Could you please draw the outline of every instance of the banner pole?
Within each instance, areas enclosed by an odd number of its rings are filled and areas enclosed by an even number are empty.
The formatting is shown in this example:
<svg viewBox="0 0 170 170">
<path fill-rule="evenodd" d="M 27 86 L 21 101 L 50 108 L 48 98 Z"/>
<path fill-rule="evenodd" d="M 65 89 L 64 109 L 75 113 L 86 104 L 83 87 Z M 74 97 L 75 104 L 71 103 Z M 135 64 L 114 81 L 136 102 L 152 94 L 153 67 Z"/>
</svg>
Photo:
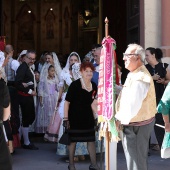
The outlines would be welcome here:
<svg viewBox="0 0 170 170">
<path fill-rule="evenodd" d="M 109 144 L 110 146 L 109 139 L 110 141 L 109 136 L 108 126 L 105 133 L 106 138 L 105 136 L 106 144 L 106 151 L 105 155 L 106 157 L 105 161 L 106 165 L 106 170 L 110 170 L 110 148 Z M 105 38 L 107 38 L 109 34 L 108 27 L 108 25 L 109 21 L 107 17 L 105 19 Z"/>
<path fill-rule="evenodd" d="M 108 25 L 109 21 L 107 17 L 105 19 L 105 38 L 107 38 L 109 34 L 108 31 Z"/>
<path fill-rule="evenodd" d="M 106 151 L 105 155 L 106 157 L 105 162 L 106 160 L 105 164 L 106 162 L 106 170 L 110 170 L 110 159 L 109 155 L 110 157 L 109 149 L 110 151 L 110 147 L 109 144 L 110 146 L 109 139 L 109 134 L 108 129 L 107 127 L 106 134 L 106 138 L 105 136 L 106 142 Z"/>
</svg>

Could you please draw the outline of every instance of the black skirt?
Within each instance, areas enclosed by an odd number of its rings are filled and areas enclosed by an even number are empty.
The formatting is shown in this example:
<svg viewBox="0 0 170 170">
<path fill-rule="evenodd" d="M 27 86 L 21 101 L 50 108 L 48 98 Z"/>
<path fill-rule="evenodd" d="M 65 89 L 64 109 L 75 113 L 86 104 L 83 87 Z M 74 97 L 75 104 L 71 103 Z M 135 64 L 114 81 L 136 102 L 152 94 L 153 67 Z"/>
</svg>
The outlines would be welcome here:
<svg viewBox="0 0 170 170">
<path fill-rule="evenodd" d="M 65 100 L 69 102 L 70 102 L 68 114 L 68 119 L 70 124 L 70 128 L 69 132 L 71 139 L 72 142 L 90 142 L 95 141 L 95 132 L 94 128 L 95 124 L 92 110 L 91 106 L 94 97 L 97 92 L 97 88 L 95 84 L 95 83 L 92 82 L 92 89 L 90 92 L 83 89 L 82 88 L 81 83 L 79 78 L 78 80 L 74 81 L 69 87 Z"/>
<path fill-rule="evenodd" d="M 95 132 L 94 127 L 93 129 L 79 130 L 72 129 L 68 130 L 69 136 L 70 134 L 71 142 L 91 142 L 95 141 Z"/>
</svg>

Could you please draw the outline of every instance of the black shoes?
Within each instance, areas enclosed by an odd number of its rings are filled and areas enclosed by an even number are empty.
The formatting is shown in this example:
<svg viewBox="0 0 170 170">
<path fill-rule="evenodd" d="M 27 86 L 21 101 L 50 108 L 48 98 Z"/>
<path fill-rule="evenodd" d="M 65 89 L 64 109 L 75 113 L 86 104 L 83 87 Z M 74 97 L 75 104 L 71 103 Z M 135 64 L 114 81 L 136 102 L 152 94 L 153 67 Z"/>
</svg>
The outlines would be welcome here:
<svg viewBox="0 0 170 170">
<path fill-rule="evenodd" d="M 100 170 L 98 166 L 97 167 L 97 163 L 95 166 L 91 165 L 89 166 L 89 170 Z"/>
<path fill-rule="evenodd" d="M 68 170 L 76 170 L 75 166 L 73 165 L 69 165 L 68 168 Z"/>
<path fill-rule="evenodd" d="M 89 170 L 100 170 L 100 169 L 97 165 L 97 163 L 94 167 L 94 165 L 90 165 L 89 168 Z M 68 170 L 76 170 L 75 166 L 73 165 L 69 165 L 68 168 Z"/>
<path fill-rule="evenodd" d="M 30 143 L 29 145 L 25 145 L 24 143 L 23 148 L 25 149 L 34 150 L 38 150 L 39 148 L 35 146 L 35 145 Z"/>
</svg>

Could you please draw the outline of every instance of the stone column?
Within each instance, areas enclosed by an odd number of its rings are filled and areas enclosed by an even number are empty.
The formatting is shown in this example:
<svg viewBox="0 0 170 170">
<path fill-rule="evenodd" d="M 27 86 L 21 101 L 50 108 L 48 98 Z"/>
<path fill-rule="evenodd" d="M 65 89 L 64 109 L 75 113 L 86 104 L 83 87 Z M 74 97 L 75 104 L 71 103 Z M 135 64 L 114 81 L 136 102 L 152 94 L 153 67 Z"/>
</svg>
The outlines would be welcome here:
<svg viewBox="0 0 170 170">
<path fill-rule="evenodd" d="M 159 0 L 140 0 L 140 43 L 144 48 L 153 47 L 157 47 L 155 48 L 162 46 L 161 43 L 161 33 L 162 35 L 161 28 L 161 1 Z"/>
<path fill-rule="evenodd" d="M 162 42 L 161 46 L 162 52 L 163 50 L 164 57 L 170 57 L 170 18 L 169 20 L 170 16 L 170 9 L 169 11 L 170 4 L 170 0 L 162 0 L 161 3 L 161 11 L 162 17 L 161 15 L 162 23 L 162 40 L 161 44 Z"/>
</svg>

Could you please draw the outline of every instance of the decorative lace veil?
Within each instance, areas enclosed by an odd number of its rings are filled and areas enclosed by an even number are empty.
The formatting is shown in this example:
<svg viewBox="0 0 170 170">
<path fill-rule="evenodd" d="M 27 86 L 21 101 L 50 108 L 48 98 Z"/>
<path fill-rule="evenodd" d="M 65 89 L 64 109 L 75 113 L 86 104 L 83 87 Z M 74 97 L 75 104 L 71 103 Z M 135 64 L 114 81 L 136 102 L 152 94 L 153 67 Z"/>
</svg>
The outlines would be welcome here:
<svg viewBox="0 0 170 170">
<path fill-rule="evenodd" d="M 27 50 L 23 50 L 19 55 L 17 59 L 18 62 L 20 62 L 20 61 L 21 56 L 27 53 Z M 22 63 L 20 63 L 20 64 L 21 64 Z"/>
<path fill-rule="evenodd" d="M 76 56 L 78 57 L 79 62 L 77 63 L 76 64 L 74 68 L 73 67 L 72 65 L 73 77 L 75 80 L 79 78 L 78 77 L 80 78 L 80 74 L 78 75 L 80 67 L 81 62 L 80 57 L 77 52 L 72 52 L 71 54 L 70 52 L 69 58 L 68 56 L 67 62 L 61 73 L 61 79 L 59 85 L 59 87 L 63 87 L 64 85 L 64 80 L 68 86 L 69 85 L 73 82 L 72 81 L 70 77 L 70 73 L 69 68 L 70 70 L 70 65 L 69 61 L 70 63 L 70 58 L 75 55 Z"/>
<path fill-rule="evenodd" d="M 45 62 L 45 64 L 44 64 L 40 73 L 40 81 L 38 89 L 38 92 L 39 96 L 44 96 L 44 97 L 48 95 L 47 92 L 44 91 L 49 88 L 47 86 L 48 69 L 50 66 L 51 65 L 52 65 L 51 63 Z M 55 75 L 55 80 L 54 80 L 56 84 L 58 84 L 61 78 L 61 72 L 62 70 L 57 56 L 56 53 L 52 52 L 52 54 L 54 65 L 53 64 L 56 74 Z M 42 83 L 44 87 L 43 89 L 42 87 Z M 56 88 L 58 88 L 57 86 Z"/>
<path fill-rule="evenodd" d="M 74 80 L 76 80 L 82 77 L 80 73 L 80 67 L 81 63 L 74 63 L 72 66 L 72 72 Z"/>
<path fill-rule="evenodd" d="M 52 52 L 52 56 L 54 64 L 55 71 L 58 79 L 60 80 L 60 77 L 62 69 L 57 56 L 55 52 Z M 48 72 L 48 69 L 51 64 L 47 62 L 46 61 L 42 68 L 40 75 L 40 81 L 44 81 L 43 80 L 46 74 L 47 76 Z"/>
</svg>

